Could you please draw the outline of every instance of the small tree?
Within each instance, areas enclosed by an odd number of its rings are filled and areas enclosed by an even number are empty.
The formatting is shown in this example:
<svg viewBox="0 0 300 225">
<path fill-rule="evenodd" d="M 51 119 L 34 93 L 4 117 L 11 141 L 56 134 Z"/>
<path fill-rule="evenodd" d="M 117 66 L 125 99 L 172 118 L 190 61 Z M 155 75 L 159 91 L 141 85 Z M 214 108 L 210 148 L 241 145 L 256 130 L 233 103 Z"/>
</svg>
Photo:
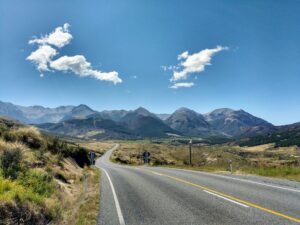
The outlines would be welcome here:
<svg viewBox="0 0 300 225">
<path fill-rule="evenodd" d="M 0 156 L 0 167 L 2 171 L 2 173 L 5 178 L 9 178 L 16 179 L 21 168 L 22 153 L 20 149 L 11 147 L 12 148 L 8 148 L 4 149 L 4 150 Z"/>
</svg>

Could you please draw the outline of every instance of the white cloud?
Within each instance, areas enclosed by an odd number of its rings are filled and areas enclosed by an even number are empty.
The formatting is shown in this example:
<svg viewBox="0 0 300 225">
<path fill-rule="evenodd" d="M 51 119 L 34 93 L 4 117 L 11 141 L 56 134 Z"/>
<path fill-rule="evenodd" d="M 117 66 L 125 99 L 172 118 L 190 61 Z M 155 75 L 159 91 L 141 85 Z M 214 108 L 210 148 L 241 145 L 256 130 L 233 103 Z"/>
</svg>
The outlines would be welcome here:
<svg viewBox="0 0 300 225">
<path fill-rule="evenodd" d="M 42 38 L 36 38 L 29 41 L 29 44 L 38 44 L 38 49 L 30 54 L 26 59 L 34 63 L 40 72 L 47 71 L 57 71 L 72 72 L 77 75 L 81 77 L 92 77 L 100 80 L 113 82 L 114 84 L 121 83 L 122 79 L 119 76 L 118 72 L 114 71 L 108 72 L 103 72 L 92 68 L 91 63 L 86 60 L 85 56 L 81 55 L 69 56 L 63 56 L 56 59 L 52 59 L 59 53 L 52 47 L 61 48 L 70 43 L 73 37 L 69 31 L 70 24 L 66 23 L 62 26 L 58 27 L 51 33 L 41 37 Z M 41 74 L 40 76 L 42 77 L 45 75 Z"/>
<path fill-rule="evenodd" d="M 184 52 L 179 55 L 178 55 L 177 59 L 179 60 L 184 59 L 188 57 L 188 51 L 186 51 Z"/>
<path fill-rule="evenodd" d="M 183 82 L 179 83 L 175 83 L 169 88 L 176 89 L 183 87 L 188 88 L 194 86 L 194 83 L 192 82 Z"/>
<path fill-rule="evenodd" d="M 184 52 L 179 55 L 178 56 L 178 60 L 184 60 L 178 65 L 181 66 L 182 70 L 177 70 L 176 68 L 173 72 L 173 75 L 171 79 L 172 82 L 175 82 L 179 80 L 183 80 L 187 79 L 190 74 L 198 72 L 198 73 L 203 71 L 205 70 L 205 66 L 210 65 L 211 65 L 211 61 L 212 57 L 213 56 L 218 52 L 229 49 L 228 47 L 218 46 L 216 48 L 210 49 L 205 49 L 193 54 L 189 55 L 187 51 Z"/>
<path fill-rule="evenodd" d="M 61 26 L 58 27 L 51 33 L 41 37 L 42 38 L 36 38 L 29 41 L 29 44 L 36 44 L 43 45 L 47 44 L 52 45 L 56 47 L 61 48 L 66 45 L 69 44 L 73 37 L 69 32 L 69 27 L 71 26 L 67 23 L 65 23 L 62 28 Z"/>
<path fill-rule="evenodd" d="M 34 63 L 39 71 L 49 71 L 48 64 L 55 55 L 57 55 L 57 51 L 55 49 L 48 45 L 40 45 L 38 49 L 30 54 L 26 59 Z"/>
<path fill-rule="evenodd" d="M 100 72 L 102 71 L 92 69 L 91 64 L 91 63 L 87 61 L 85 57 L 82 55 L 77 55 L 73 56 L 63 56 L 55 60 L 50 62 L 50 67 L 58 71 L 72 72 L 80 76 L 81 77 L 86 77 L 88 76 L 93 77 L 100 80 L 109 81 L 113 82 L 114 84 L 121 83 L 122 81 L 119 77 L 117 72 L 116 71 L 108 72 Z"/>
<path fill-rule="evenodd" d="M 165 71 L 171 70 L 175 70 L 181 68 L 179 66 L 175 66 L 173 65 L 167 66 L 164 65 L 160 67 Z"/>
</svg>

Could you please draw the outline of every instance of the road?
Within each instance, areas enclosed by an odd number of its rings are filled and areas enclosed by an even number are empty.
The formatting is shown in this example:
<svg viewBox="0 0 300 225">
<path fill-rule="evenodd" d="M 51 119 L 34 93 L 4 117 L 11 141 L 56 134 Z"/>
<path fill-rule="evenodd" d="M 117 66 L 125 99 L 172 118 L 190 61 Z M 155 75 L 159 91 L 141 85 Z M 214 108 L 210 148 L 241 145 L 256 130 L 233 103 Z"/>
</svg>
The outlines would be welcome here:
<svg viewBox="0 0 300 225">
<path fill-rule="evenodd" d="M 276 225 L 300 224 L 300 183 L 252 176 L 224 175 L 212 173 L 157 167 L 139 166 L 123 166 L 109 162 L 109 157 L 117 145 L 96 161 L 96 166 L 102 169 L 101 194 L 100 211 L 98 221 L 98 225 L 205 225 Z"/>
</svg>

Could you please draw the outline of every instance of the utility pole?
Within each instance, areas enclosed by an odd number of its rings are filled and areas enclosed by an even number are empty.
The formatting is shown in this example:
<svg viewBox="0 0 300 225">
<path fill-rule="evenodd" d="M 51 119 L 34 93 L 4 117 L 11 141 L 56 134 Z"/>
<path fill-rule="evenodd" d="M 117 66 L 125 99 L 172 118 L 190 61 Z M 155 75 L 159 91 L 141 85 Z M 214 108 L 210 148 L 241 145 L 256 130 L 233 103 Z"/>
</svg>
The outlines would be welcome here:
<svg viewBox="0 0 300 225">
<path fill-rule="evenodd" d="M 192 139 L 190 139 L 189 144 L 189 164 L 192 165 Z"/>
</svg>

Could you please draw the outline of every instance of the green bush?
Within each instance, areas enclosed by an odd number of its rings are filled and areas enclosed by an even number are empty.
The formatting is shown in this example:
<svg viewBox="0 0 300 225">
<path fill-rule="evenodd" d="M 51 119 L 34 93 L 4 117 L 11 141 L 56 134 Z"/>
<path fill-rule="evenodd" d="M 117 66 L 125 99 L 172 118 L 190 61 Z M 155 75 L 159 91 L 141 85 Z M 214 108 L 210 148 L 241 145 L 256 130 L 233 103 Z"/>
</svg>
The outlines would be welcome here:
<svg viewBox="0 0 300 225">
<path fill-rule="evenodd" d="M 9 201 L 13 201 L 21 203 L 28 202 L 33 202 L 39 204 L 43 203 L 42 202 L 42 197 L 35 193 L 30 190 L 32 189 L 27 189 L 17 182 L 12 180 L 6 179 L 0 177 L 0 202 Z"/>
<path fill-rule="evenodd" d="M 54 188 L 55 188 L 52 176 L 43 171 L 36 169 L 31 169 L 27 171 L 20 174 L 18 178 L 18 182 L 24 186 L 24 187 L 29 188 L 35 193 L 36 193 L 44 197 L 50 197 L 53 192 L 54 192 Z"/>
<path fill-rule="evenodd" d="M 5 149 L 4 150 L 0 156 L 0 168 L 3 175 L 6 178 L 16 179 L 21 169 L 22 153 L 20 149 L 11 145 L 13 146 L 9 146 Z"/>
<path fill-rule="evenodd" d="M 54 154 L 56 154 L 60 157 L 58 157 L 59 160 L 63 158 L 70 157 L 74 159 L 80 167 L 84 167 L 85 165 L 89 164 L 88 154 L 87 149 L 84 148 L 74 144 L 63 141 L 56 137 L 57 138 L 48 139 L 47 144 L 47 149 Z"/>
</svg>

